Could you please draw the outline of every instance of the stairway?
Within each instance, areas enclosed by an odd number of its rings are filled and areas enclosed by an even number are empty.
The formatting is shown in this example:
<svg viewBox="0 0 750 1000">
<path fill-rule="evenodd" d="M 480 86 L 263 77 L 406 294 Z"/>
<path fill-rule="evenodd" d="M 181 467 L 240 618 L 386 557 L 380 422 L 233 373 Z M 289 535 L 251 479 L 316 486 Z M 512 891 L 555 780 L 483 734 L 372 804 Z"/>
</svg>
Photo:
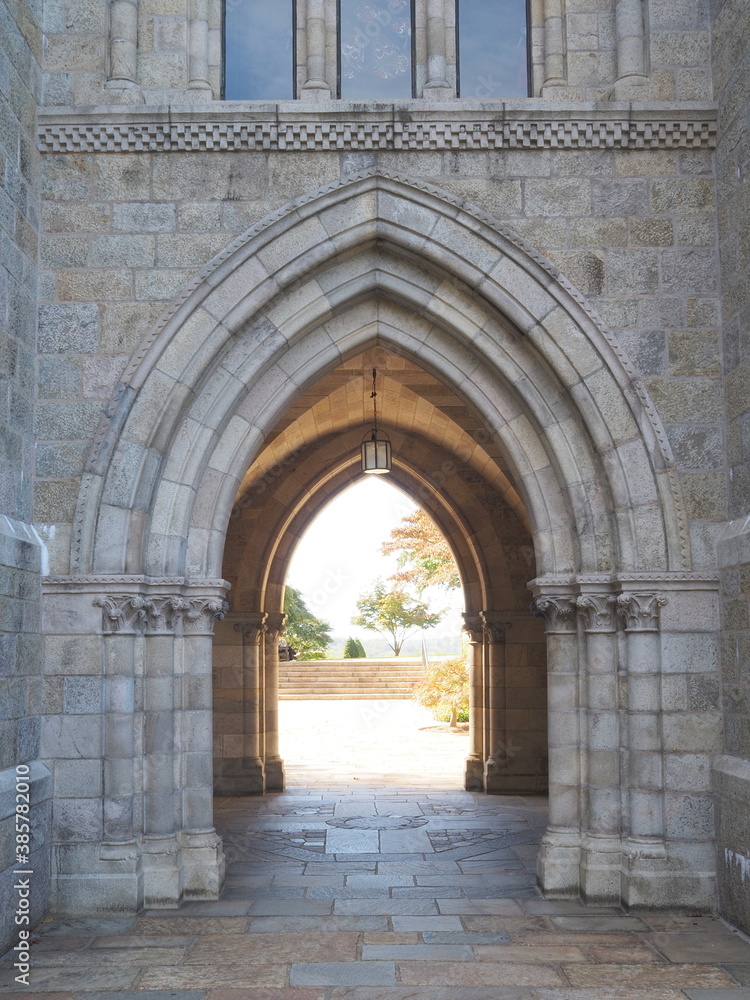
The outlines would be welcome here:
<svg viewBox="0 0 750 1000">
<path fill-rule="evenodd" d="M 421 658 L 406 659 L 357 659 L 280 662 L 279 667 L 279 700 L 310 700 L 333 699 L 342 700 L 365 699 L 373 700 L 392 699 L 407 699 L 411 697 L 413 685 L 422 677 L 423 670 Z"/>
</svg>

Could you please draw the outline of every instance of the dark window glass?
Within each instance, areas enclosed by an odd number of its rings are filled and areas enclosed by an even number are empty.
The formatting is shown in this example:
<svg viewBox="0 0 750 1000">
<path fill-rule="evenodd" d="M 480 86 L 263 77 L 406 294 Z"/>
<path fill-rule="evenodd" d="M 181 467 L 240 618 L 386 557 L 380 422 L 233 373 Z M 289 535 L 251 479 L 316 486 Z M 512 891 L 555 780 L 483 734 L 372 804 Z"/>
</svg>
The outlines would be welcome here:
<svg viewBox="0 0 750 1000">
<path fill-rule="evenodd" d="M 481 99 L 523 97 L 528 96 L 527 15 L 526 0 L 458 0 L 458 32 L 460 91 L 460 97 Z"/>
<path fill-rule="evenodd" d="M 225 69 L 224 98 L 230 100 L 281 100 L 294 98 L 293 23 L 293 0 L 225 0 Z"/>
<path fill-rule="evenodd" d="M 366 0 L 339 0 L 339 20 L 340 98 L 352 100 L 380 98 L 389 99 L 407 99 L 412 97 L 412 0 L 381 0 L 377 3 Z"/>
</svg>

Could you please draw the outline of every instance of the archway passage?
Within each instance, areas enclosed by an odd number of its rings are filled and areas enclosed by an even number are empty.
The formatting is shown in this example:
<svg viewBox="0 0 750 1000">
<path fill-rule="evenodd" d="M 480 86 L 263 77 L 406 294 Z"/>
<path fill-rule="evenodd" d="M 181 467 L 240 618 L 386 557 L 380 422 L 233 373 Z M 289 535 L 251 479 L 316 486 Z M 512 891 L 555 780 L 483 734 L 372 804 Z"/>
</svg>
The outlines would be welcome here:
<svg viewBox="0 0 750 1000">
<path fill-rule="evenodd" d="M 112 398 L 91 450 L 72 533 L 70 577 L 47 582 L 49 635 L 89 634 L 101 641 L 100 660 L 122 689 L 148 692 L 141 706 L 122 696 L 91 737 L 117 749 L 119 767 L 104 769 L 102 850 L 94 855 L 89 843 L 68 845 L 58 877 L 83 900 L 109 890 L 156 905 L 217 894 L 222 872 L 219 842 L 212 833 L 211 632 L 229 593 L 240 629 L 219 626 L 233 639 L 232 670 L 219 678 L 218 712 L 236 717 L 218 730 L 219 781 L 256 781 L 257 790 L 281 786 L 284 772 L 274 744 L 274 637 L 281 627 L 281 588 L 294 540 L 325 499 L 351 480 L 366 413 L 361 373 L 375 366 L 385 374 L 383 413 L 398 456 L 395 473 L 402 488 L 423 502 L 450 541 L 464 577 L 467 623 L 476 650 L 474 707 L 481 704 L 482 742 L 474 744 L 466 782 L 492 792 L 539 777 L 541 753 L 510 755 L 506 733 L 519 722 L 507 698 L 514 640 L 532 649 L 541 628 L 521 606 L 521 582 L 528 582 L 547 637 L 550 823 L 538 861 L 545 892 L 639 905 L 712 905 L 715 867 L 712 833 L 698 824 L 685 831 L 679 802 L 684 785 L 710 765 L 709 756 L 672 717 L 661 674 L 684 671 L 683 657 L 716 628 L 715 581 L 691 571 L 690 534 L 669 444 L 655 410 L 620 346 L 565 277 L 501 223 L 444 192 L 400 178 L 367 172 L 299 199 L 239 237 L 197 275 L 145 338 Z M 241 712 L 234 697 L 222 701 L 221 691 L 242 692 Z"/>
<path fill-rule="evenodd" d="M 391 481 L 425 508 L 446 537 L 456 557 L 464 589 L 465 619 L 473 649 L 470 752 L 466 763 L 465 788 L 507 793 L 547 791 L 546 648 L 542 625 L 530 612 L 527 583 L 534 575 L 534 551 L 526 512 L 513 485 L 504 453 L 471 405 L 413 359 L 375 344 L 327 372 L 301 395 L 271 430 L 239 490 L 227 533 L 223 575 L 231 584 L 230 611 L 216 631 L 214 706 L 215 786 L 219 794 L 245 794 L 283 788 L 283 770 L 278 751 L 278 636 L 283 624 L 283 590 L 291 556 L 306 527 L 332 497 L 361 478 L 359 444 L 370 420 L 369 379 L 373 367 L 378 371 L 381 424 L 392 440 L 394 461 Z"/>
</svg>

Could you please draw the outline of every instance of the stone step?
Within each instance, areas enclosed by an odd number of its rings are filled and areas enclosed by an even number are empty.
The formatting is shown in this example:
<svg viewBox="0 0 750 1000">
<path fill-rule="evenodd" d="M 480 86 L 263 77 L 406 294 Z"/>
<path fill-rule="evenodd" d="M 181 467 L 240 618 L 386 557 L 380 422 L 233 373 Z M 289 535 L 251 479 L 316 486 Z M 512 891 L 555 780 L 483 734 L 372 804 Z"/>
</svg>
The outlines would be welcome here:
<svg viewBox="0 0 750 1000">
<path fill-rule="evenodd" d="M 421 659 L 414 658 L 407 660 L 367 660 L 311 661 L 286 661 L 279 664 L 279 697 L 283 700 L 326 699 L 338 700 L 410 699 L 414 685 L 421 679 L 423 671 Z"/>
</svg>

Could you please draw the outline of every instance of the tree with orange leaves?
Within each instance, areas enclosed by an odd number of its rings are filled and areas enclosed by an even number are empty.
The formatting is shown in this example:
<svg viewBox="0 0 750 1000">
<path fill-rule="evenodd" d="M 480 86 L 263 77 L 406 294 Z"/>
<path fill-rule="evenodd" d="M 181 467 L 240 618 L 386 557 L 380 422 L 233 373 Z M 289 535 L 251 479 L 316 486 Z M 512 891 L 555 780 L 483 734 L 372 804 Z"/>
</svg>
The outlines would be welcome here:
<svg viewBox="0 0 750 1000">
<path fill-rule="evenodd" d="M 440 531 L 424 510 L 418 508 L 414 513 L 403 518 L 401 524 L 392 530 L 390 539 L 381 545 L 382 554 L 398 553 L 399 571 L 389 578 L 398 586 L 412 585 L 420 596 L 428 586 L 437 586 L 447 589 L 459 588 L 461 584 L 457 566 L 447 542 Z"/>
</svg>

